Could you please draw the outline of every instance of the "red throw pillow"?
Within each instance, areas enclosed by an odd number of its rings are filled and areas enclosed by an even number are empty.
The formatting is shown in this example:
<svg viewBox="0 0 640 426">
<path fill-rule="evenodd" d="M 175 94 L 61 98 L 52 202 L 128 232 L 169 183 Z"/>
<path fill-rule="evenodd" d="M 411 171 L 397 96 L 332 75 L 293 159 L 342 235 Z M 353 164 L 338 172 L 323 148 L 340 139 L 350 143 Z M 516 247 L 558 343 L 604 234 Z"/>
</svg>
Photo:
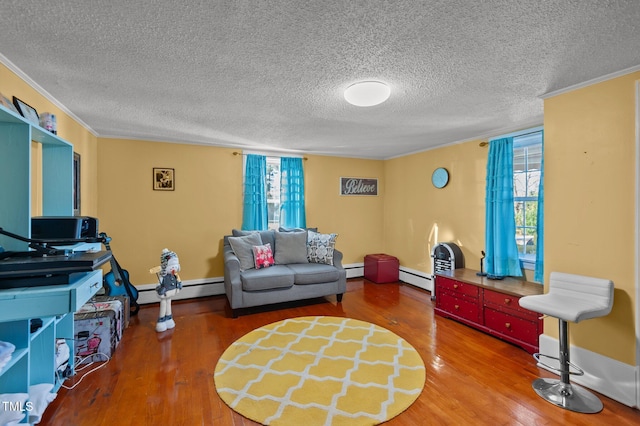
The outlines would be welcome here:
<svg viewBox="0 0 640 426">
<path fill-rule="evenodd" d="M 266 244 L 252 247 L 253 252 L 255 261 L 255 268 L 258 269 L 265 268 L 274 265 L 274 259 L 270 243 Z"/>
</svg>

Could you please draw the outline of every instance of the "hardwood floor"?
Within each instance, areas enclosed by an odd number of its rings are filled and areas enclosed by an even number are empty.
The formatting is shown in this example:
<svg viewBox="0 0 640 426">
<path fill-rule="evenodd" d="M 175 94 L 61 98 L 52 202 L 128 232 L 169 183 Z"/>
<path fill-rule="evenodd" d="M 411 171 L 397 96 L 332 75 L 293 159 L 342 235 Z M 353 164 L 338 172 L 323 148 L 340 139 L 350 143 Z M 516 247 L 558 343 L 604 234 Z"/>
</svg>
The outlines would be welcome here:
<svg viewBox="0 0 640 426">
<path fill-rule="evenodd" d="M 228 408 L 218 397 L 214 386 L 213 373 L 218 358 L 227 347 L 239 337 L 260 326 L 291 317 L 312 315 L 345 316 L 370 322 L 391 330 L 411 343 L 421 354 L 427 370 L 427 378 L 423 392 L 414 404 L 386 425 L 632 425 L 640 425 L 640 412 L 603 396 L 604 411 L 594 415 L 574 413 L 559 408 L 539 398 L 531 388 L 531 383 L 537 376 L 554 377 L 550 373 L 537 368 L 532 357 L 522 349 L 445 318 L 434 315 L 430 293 L 406 284 L 375 284 L 363 279 L 351 279 L 341 305 L 332 297 L 245 312 L 237 319 L 231 319 L 225 295 L 173 303 L 176 328 L 159 335 L 154 328 L 159 305 L 147 305 L 134 317 L 114 355 L 106 366 L 88 375 L 72 390 L 62 389 L 45 412 L 41 425 L 168 425 L 257 425 Z M 68 386 L 78 382 L 83 371 L 64 383 Z"/>
</svg>

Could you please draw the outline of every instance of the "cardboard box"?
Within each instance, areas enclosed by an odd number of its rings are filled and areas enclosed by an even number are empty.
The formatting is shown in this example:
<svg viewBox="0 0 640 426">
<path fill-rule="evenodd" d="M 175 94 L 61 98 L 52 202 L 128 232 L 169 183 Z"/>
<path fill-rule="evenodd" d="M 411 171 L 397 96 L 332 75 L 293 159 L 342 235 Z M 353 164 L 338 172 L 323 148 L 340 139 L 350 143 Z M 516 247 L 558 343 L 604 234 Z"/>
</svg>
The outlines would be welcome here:
<svg viewBox="0 0 640 426">
<path fill-rule="evenodd" d="M 91 300 L 81 307 L 79 311 L 74 314 L 74 331 L 75 345 L 74 354 L 78 360 L 78 365 L 94 361 L 105 361 L 113 355 L 121 339 L 124 322 L 124 315 L 122 302 L 118 300 L 113 300 L 101 302 Z"/>
</svg>

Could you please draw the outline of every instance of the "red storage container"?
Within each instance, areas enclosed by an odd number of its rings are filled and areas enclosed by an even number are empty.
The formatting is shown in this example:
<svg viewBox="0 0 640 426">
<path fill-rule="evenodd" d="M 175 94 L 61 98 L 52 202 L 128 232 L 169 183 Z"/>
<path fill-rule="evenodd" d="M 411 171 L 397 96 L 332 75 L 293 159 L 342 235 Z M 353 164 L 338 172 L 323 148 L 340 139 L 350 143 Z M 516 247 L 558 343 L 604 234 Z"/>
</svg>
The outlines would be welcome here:
<svg viewBox="0 0 640 426">
<path fill-rule="evenodd" d="M 371 254 L 365 256 L 364 263 L 364 274 L 365 278 L 376 283 L 384 283 L 395 282 L 399 280 L 399 262 L 396 257 L 384 254 Z"/>
</svg>

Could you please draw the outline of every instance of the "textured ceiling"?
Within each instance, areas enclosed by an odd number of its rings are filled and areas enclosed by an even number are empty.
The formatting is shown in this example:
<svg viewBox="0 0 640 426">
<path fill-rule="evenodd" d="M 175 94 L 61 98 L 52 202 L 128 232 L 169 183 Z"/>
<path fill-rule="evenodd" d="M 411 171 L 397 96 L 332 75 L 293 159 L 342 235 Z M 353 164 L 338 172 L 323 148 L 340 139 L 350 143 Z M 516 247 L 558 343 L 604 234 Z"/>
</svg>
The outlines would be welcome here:
<svg viewBox="0 0 640 426">
<path fill-rule="evenodd" d="M 385 159 L 477 137 L 491 136 L 542 123 L 543 105 L 541 95 L 624 70 L 640 69 L 640 1 L 554 0 L 536 1 L 492 0 L 289 1 L 61 0 L 45 2 L 33 0 L 3 0 L 0 12 L 0 60 L 33 81 L 99 136 L 206 144 L 254 150 L 294 152 Z M 341 97 L 344 89 L 357 80 L 385 80 L 393 90 L 387 103 L 368 108 L 351 106 Z"/>
</svg>

